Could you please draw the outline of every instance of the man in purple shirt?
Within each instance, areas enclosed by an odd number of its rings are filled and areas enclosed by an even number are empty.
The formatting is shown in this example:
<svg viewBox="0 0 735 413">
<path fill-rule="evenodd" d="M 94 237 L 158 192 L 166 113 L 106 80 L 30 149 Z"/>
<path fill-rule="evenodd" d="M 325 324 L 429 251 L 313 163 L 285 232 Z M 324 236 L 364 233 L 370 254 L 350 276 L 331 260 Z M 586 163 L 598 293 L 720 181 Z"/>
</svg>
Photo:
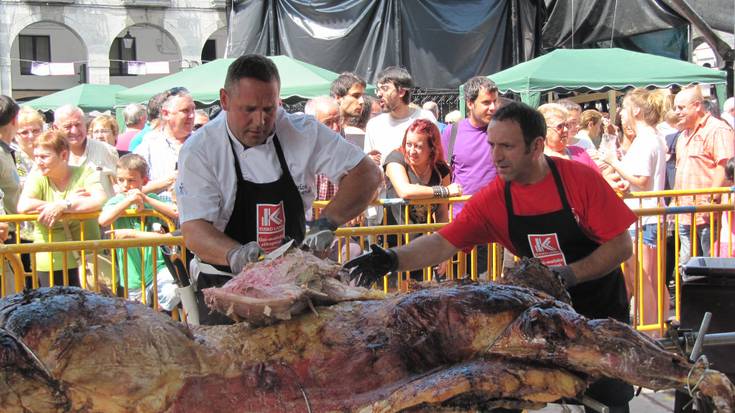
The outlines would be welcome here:
<svg viewBox="0 0 735 413">
<path fill-rule="evenodd" d="M 484 76 L 477 76 L 468 80 L 464 86 L 464 94 L 468 117 L 452 125 L 445 128 L 442 134 L 442 143 L 446 157 L 452 168 L 452 182 L 460 183 L 464 195 L 473 195 L 495 178 L 496 171 L 487 137 L 487 127 L 501 102 L 496 84 Z M 477 252 L 478 274 L 484 273 L 487 269 L 487 245 L 478 246 Z M 462 208 L 462 203 L 455 203 L 453 207 L 453 217 L 457 216 Z"/>
<path fill-rule="evenodd" d="M 465 195 L 472 195 L 494 179 L 496 172 L 487 138 L 487 127 L 500 103 L 497 87 L 494 82 L 485 77 L 477 76 L 468 80 L 464 87 L 464 95 L 467 106 L 468 117 L 449 127 L 445 128 L 442 134 L 442 143 L 446 157 L 453 169 L 452 181 L 460 184 Z M 455 218 L 462 208 L 462 203 L 455 203 L 453 209 L 453 215 Z M 453 132 L 457 135 L 452 139 Z"/>
</svg>

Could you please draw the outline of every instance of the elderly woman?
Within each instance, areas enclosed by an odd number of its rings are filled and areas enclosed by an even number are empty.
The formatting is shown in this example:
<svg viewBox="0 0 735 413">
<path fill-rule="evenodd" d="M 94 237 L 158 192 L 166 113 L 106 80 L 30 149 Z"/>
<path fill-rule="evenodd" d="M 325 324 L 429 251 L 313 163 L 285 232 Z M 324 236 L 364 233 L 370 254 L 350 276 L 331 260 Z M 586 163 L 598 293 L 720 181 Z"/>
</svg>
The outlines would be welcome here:
<svg viewBox="0 0 735 413">
<path fill-rule="evenodd" d="M 25 177 L 30 173 L 33 168 L 33 148 L 37 137 L 43 132 L 44 120 L 43 116 L 36 110 L 27 106 L 22 106 L 17 117 L 18 127 L 16 133 L 16 161 L 18 174 L 21 180 L 21 186 L 25 181 Z"/>
<path fill-rule="evenodd" d="M 567 146 L 568 136 L 568 112 L 563 106 L 553 103 L 549 103 L 540 106 L 538 109 L 544 116 L 547 127 L 547 132 L 544 153 L 548 156 L 560 157 L 576 161 L 585 164 L 599 172 L 599 170 L 594 162 L 583 148 L 576 146 Z"/>
<path fill-rule="evenodd" d="M 91 121 L 88 127 L 88 135 L 92 137 L 92 139 L 104 142 L 112 146 L 115 146 L 119 128 L 116 120 L 113 116 L 104 114 L 96 117 Z"/>
<path fill-rule="evenodd" d="M 63 132 L 58 130 L 50 130 L 41 134 L 37 139 L 34 151 L 34 158 L 37 169 L 28 176 L 18 205 L 19 213 L 39 214 L 33 237 L 35 242 L 40 243 L 55 241 L 63 241 L 80 240 L 82 228 L 79 221 L 68 221 L 62 216 L 66 213 L 79 213 L 99 211 L 106 200 L 106 196 L 99 179 L 99 174 L 85 166 L 76 167 L 68 165 L 69 153 L 69 145 Z M 42 286 L 48 286 L 52 271 L 54 285 L 63 285 L 63 255 L 59 252 L 37 254 L 36 267 L 38 271 L 39 281 Z M 79 286 L 78 254 L 67 253 L 69 284 Z M 84 239 L 100 239 L 100 229 L 95 219 L 83 221 L 84 231 Z"/>
<path fill-rule="evenodd" d="M 450 170 L 444 158 L 438 127 L 430 121 L 423 119 L 417 119 L 406 130 L 403 141 L 400 147 L 389 154 L 385 163 L 385 173 L 388 178 L 386 194 L 388 198 L 419 199 L 441 198 L 460 196 L 462 192 L 460 185 L 456 183 L 450 183 Z M 387 219 L 389 225 L 404 224 L 426 223 L 430 215 L 433 222 L 448 222 L 448 208 L 447 203 L 427 205 L 413 205 L 408 208 L 408 217 L 404 216 L 404 207 L 400 205 L 391 206 Z M 439 273 L 443 273 L 445 267 L 441 265 Z"/>
</svg>

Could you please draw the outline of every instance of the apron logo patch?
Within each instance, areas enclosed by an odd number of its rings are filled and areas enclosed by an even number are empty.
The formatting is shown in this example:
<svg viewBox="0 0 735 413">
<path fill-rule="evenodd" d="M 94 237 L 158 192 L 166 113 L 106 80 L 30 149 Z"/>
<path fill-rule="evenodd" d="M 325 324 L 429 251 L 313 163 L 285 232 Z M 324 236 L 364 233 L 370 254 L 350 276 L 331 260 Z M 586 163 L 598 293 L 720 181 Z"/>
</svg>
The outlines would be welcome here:
<svg viewBox="0 0 735 413">
<path fill-rule="evenodd" d="M 282 200 L 277 204 L 257 204 L 257 241 L 260 247 L 267 253 L 272 251 L 279 247 L 282 241 L 285 237 L 285 214 Z"/>
<path fill-rule="evenodd" d="M 566 265 L 565 257 L 560 247 L 558 237 L 556 233 L 552 233 L 550 234 L 529 234 L 528 237 L 529 243 L 533 256 L 549 267 Z"/>
</svg>

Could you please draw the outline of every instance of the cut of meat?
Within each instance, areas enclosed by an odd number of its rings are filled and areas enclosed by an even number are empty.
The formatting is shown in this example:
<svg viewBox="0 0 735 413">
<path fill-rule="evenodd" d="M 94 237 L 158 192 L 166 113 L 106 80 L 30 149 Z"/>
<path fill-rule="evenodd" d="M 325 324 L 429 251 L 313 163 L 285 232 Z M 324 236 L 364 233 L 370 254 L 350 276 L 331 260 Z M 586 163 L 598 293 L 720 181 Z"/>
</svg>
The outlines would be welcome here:
<svg viewBox="0 0 735 413">
<path fill-rule="evenodd" d="M 142 305 L 73 288 L 40 288 L 0 300 L 0 412 L 102 411 L 107 412 L 163 412 L 348 411 L 377 412 L 454 407 L 537 406 L 557 398 L 578 396 L 590 381 L 600 377 L 612 377 L 652 389 L 681 388 L 696 382 L 698 391 L 715 401 L 719 411 L 732 412 L 735 390 L 723 374 L 693 366 L 682 357 L 662 350 L 649 338 L 614 320 L 588 320 L 546 294 L 520 287 L 487 283 L 433 288 L 371 301 L 349 301 L 318 309 L 318 315 L 308 312 L 271 326 L 253 328 L 243 323 L 227 326 L 197 327 L 190 329 Z"/>
<path fill-rule="evenodd" d="M 338 302 L 354 300 L 381 299 L 385 297 L 381 292 L 358 287 L 351 287 L 339 282 L 337 278 L 341 267 L 335 263 L 319 259 L 312 254 L 298 249 L 291 249 L 284 255 L 271 261 L 263 261 L 246 265 L 240 274 L 233 278 L 220 288 L 203 289 L 206 304 L 213 310 L 221 312 L 236 321 L 245 321 L 254 326 L 268 325 L 279 320 L 288 320 L 294 315 L 305 311 L 310 304 L 333 304 Z"/>
</svg>

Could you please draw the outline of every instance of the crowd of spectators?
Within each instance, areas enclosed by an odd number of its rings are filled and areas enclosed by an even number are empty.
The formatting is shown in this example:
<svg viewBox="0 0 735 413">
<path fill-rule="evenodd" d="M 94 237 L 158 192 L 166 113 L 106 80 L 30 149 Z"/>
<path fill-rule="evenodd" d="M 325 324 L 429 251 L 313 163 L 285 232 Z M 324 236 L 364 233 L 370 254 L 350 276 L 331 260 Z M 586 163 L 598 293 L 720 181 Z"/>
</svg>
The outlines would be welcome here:
<svg viewBox="0 0 735 413">
<path fill-rule="evenodd" d="M 103 238 L 100 228 L 115 224 L 115 238 L 159 236 L 158 231 L 119 215 L 129 209 L 153 209 L 175 220 L 177 215 L 173 186 L 176 181 L 179 151 L 189 136 L 210 120 L 205 111 L 195 109 L 193 97 L 183 88 L 175 88 L 153 96 L 146 105 L 130 104 L 122 112 L 125 127 L 120 131 L 115 117 L 104 113 L 90 119 L 77 107 L 68 104 L 55 110 L 51 124 L 45 124 L 43 115 L 28 107 L 21 107 L 9 97 L 0 96 L 0 184 L 4 214 L 29 213 L 38 214 L 36 225 L 21 227 L 21 237 L 37 242 L 73 240 Z M 495 169 L 486 131 L 496 109 L 504 103 L 494 83 L 483 76 L 470 79 L 464 87 L 467 115 L 464 119 L 454 110 L 440 122 L 437 103 L 423 101 L 423 108 L 411 103 L 412 76 L 403 68 L 388 67 L 378 75 L 376 97 L 365 95 L 366 81 L 353 73 L 344 73 L 335 80 L 330 95 L 309 100 L 304 111 L 364 150 L 385 173 L 385 185 L 375 198 L 425 199 L 471 195 L 495 179 Z M 698 86 L 692 86 L 674 95 L 665 90 L 634 89 L 625 94 L 616 119 L 588 104 L 586 109 L 568 99 L 539 106 L 546 122 L 545 155 L 578 161 L 599 172 L 618 193 L 719 187 L 728 184 L 726 166 L 733 156 L 733 99 L 726 101 L 721 119 L 710 112 Z M 156 264 L 163 308 L 174 307 L 171 276 L 161 262 L 152 263 L 150 248 L 128 254 L 127 290 L 134 299 L 142 296 L 141 276 L 150 295 L 152 266 Z M 347 225 L 405 224 L 449 221 L 450 215 L 446 202 L 431 206 L 411 205 L 406 216 L 403 206 L 387 207 L 385 220 L 379 208 L 372 208 Z M 61 274 L 62 254 L 38 254 L 36 261 L 40 285 L 61 284 L 80 285 L 79 256 L 67 253 L 68 275 Z M 710 254 L 708 214 L 698 214 L 693 224 L 685 214 L 679 220 L 683 261 L 691 251 L 691 234 L 696 228 L 697 251 Z M 657 217 L 647 217 L 640 220 L 643 244 L 654 249 L 657 245 Z M 338 184 L 318 175 L 315 190 L 318 200 L 331 200 Z M 101 211 L 99 221 L 67 222 L 63 214 Z M 663 206 L 659 199 L 625 200 L 633 208 Z M 721 199 L 679 197 L 677 205 L 701 204 Z M 0 225 L 0 239 L 14 242 L 15 237 L 8 225 Z M 347 246 L 352 256 L 362 252 L 354 241 Z M 480 271 L 485 271 L 486 250 L 479 259 Z M 454 204 L 454 217 L 461 211 L 462 204 Z M 331 257 L 339 256 L 335 245 Z"/>
</svg>

